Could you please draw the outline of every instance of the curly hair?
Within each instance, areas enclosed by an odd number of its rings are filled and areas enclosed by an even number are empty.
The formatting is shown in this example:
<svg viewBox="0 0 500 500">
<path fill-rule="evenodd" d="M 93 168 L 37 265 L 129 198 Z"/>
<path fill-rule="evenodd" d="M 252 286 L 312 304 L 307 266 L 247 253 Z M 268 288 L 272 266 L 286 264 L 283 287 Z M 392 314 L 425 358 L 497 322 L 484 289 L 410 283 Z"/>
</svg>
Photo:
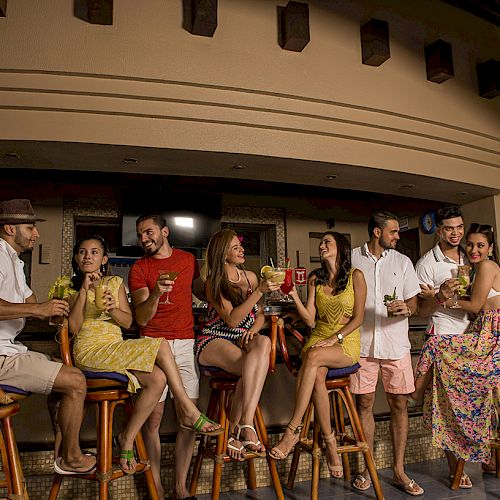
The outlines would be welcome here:
<svg viewBox="0 0 500 500">
<path fill-rule="evenodd" d="M 76 257 L 80 248 L 83 243 L 87 241 L 94 240 L 98 242 L 102 248 L 104 257 L 108 255 L 108 246 L 104 238 L 99 235 L 90 235 L 92 236 L 84 237 L 77 241 L 73 248 L 72 268 L 74 274 L 72 278 L 72 284 L 73 289 L 78 290 L 80 289 L 83 283 L 85 276 L 81 271 L 76 261 Z M 104 264 L 102 264 L 101 269 L 102 274 L 106 276 L 110 275 L 110 267 L 109 260 Z"/>
<path fill-rule="evenodd" d="M 337 247 L 336 267 L 337 269 L 336 286 L 334 291 L 338 294 L 344 291 L 348 283 L 351 267 L 351 246 L 347 238 L 343 234 L 332 231 L 327 231 L 321 236 L 321 240 L 327 235 L 331 235 L 335 240 Z M 322 285 L 328 284 L 329 278 L 329 272 L 324 261 L 322 261 L 320 267 L 312 271 L 309 276 L 316 276 L 316 283 Z"/>
<path fill-rule="evenodd" d="M 222 296 L 230 301 L 233 306 L 237 306 L 245 300 L 230 283 L 227 274 L 225 263 L 226 256 L 230 247 L 232 239 L 237 235 L 235 231 L 231 229 L 223 229 L 213 234 L 208 244 L 206 257 L 207 267 L 207 281 L 212 299 L 217 305 L 222 306 Z"/>
</svg>

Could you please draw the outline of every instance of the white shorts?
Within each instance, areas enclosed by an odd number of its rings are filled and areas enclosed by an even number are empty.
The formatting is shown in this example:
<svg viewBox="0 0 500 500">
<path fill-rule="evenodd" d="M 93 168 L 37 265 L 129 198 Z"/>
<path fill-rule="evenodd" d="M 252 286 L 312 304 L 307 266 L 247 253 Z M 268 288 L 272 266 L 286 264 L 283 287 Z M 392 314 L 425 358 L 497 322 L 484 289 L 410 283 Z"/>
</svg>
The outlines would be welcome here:
<svg viewBox="0 0 500 500">
<path fill-rule="evenodd" d="M 178 367 L 185 390 L 190 399 L 199 399 L 199 373 L 198 366 L 195 360 L 194 353 L 194 339 L 177 339 L 175 340 L 167 340 L 172 351 L 173 356 Z M 169 391 L 168 382 L 159 401 L 160 402 L 165 401 Z M 173 398 L 172 392 L 169 397 Z"/>
</svg>

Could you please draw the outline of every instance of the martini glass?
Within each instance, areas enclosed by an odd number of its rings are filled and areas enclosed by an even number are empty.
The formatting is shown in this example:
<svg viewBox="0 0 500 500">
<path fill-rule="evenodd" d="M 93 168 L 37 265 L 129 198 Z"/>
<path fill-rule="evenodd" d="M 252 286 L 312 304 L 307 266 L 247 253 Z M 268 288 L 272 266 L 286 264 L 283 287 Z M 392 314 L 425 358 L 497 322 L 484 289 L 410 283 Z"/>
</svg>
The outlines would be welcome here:
<svg viewBox="0 0 500 500">
<path fill-rule="evenodd" d="M 167 279 L 165 280 L 175 281 L 179 273 L 180 272 L 172 271 L 167 271 L 163 270 L 159 272 L 159 279 Z M 169 296 L 170 292 L 165 292 L 165 300 L 161 301 L 159 301 L 159 304 L 174 304 L 169 300 Z"/>
</svg>

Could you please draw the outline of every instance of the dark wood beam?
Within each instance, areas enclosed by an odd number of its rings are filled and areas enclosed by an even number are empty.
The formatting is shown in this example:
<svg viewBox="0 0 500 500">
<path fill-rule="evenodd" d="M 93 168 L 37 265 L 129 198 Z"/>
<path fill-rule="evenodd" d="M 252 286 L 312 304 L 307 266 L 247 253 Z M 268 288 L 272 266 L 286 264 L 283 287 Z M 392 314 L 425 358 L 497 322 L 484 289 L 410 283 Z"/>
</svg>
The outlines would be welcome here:
<svg viewBox="0 0 500 500">
<path fill-rule="evenodd" d="M 0 0 L 0 17 L 6 17 L 7 0 Z"/>
<path fill-rule="evenodd" d="M 379 66 L 390 58 L 389 33 L 389 27 L 387 22 L 385 21 L 372 18 L 365 24 L 361 28 L 361 36 L 362 60 L 363 64 L 374 66 Z"/>
<path fill-rule="evenodd" d="M 500 2 L 497 0 L 441 0 L 443 1 L 481 18 L 486 21 L 500 27 Z"/>
<path fill-rule="evenodd" d="M 74 16 L 91 24 L 108 25 L 112 25 L 113 21 L 113 0 L 74 0 Z"/>
<path fill-rule="evenodd" d="M 183 0 L 183 27 L 192 34 L 201 36 L 212 37 L 217 27 L 217 12 L 218 4 L 217 0 Z"/>
<path fill-rule="evenodd" d="M 278 7 L 278 40 L 279 44 L 283 49 L 292 51 L 301 52 L 310 41 L 309 18 L 309 13 L 308 4 L 294 1 L 289 1 L 286 7 Z"/>
<path fill-rule="evenodd" d="M 441 39 L 439 39 L 425 47 L 425 56 L 427 75 L 427 79 L 435 83 L 442 83 L 454 76 L 454 72 L 452 52 L 452 48 L 451 44 Z"/>
<path fill-rule="evenodd" d="M 500 61 L 493 59 L 488 60 L 488 61 L 478 64 L 476 68 L 477 72 L 479 91 L 480 96 L 488 99 L 492 99 L 500 94 Z"/>
</svg>

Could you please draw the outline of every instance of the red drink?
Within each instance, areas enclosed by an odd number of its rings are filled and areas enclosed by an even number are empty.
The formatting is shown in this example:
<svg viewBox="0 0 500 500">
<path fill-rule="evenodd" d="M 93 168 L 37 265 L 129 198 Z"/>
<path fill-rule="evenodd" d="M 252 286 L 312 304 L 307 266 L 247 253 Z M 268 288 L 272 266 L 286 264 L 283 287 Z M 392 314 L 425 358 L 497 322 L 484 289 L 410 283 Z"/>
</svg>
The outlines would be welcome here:
<svg viewBox="0 0 500 500">
<path fill-rule="evenodd" d="M 281 285 L 280 287 L 281 291 L 285 294 L 287 294 L 292 290 L 293 286 L 292 275 L 293 269 L 289 268 L 288 268 L 284 271 L 286 272 L 284 281 Z"/>
</svg>

